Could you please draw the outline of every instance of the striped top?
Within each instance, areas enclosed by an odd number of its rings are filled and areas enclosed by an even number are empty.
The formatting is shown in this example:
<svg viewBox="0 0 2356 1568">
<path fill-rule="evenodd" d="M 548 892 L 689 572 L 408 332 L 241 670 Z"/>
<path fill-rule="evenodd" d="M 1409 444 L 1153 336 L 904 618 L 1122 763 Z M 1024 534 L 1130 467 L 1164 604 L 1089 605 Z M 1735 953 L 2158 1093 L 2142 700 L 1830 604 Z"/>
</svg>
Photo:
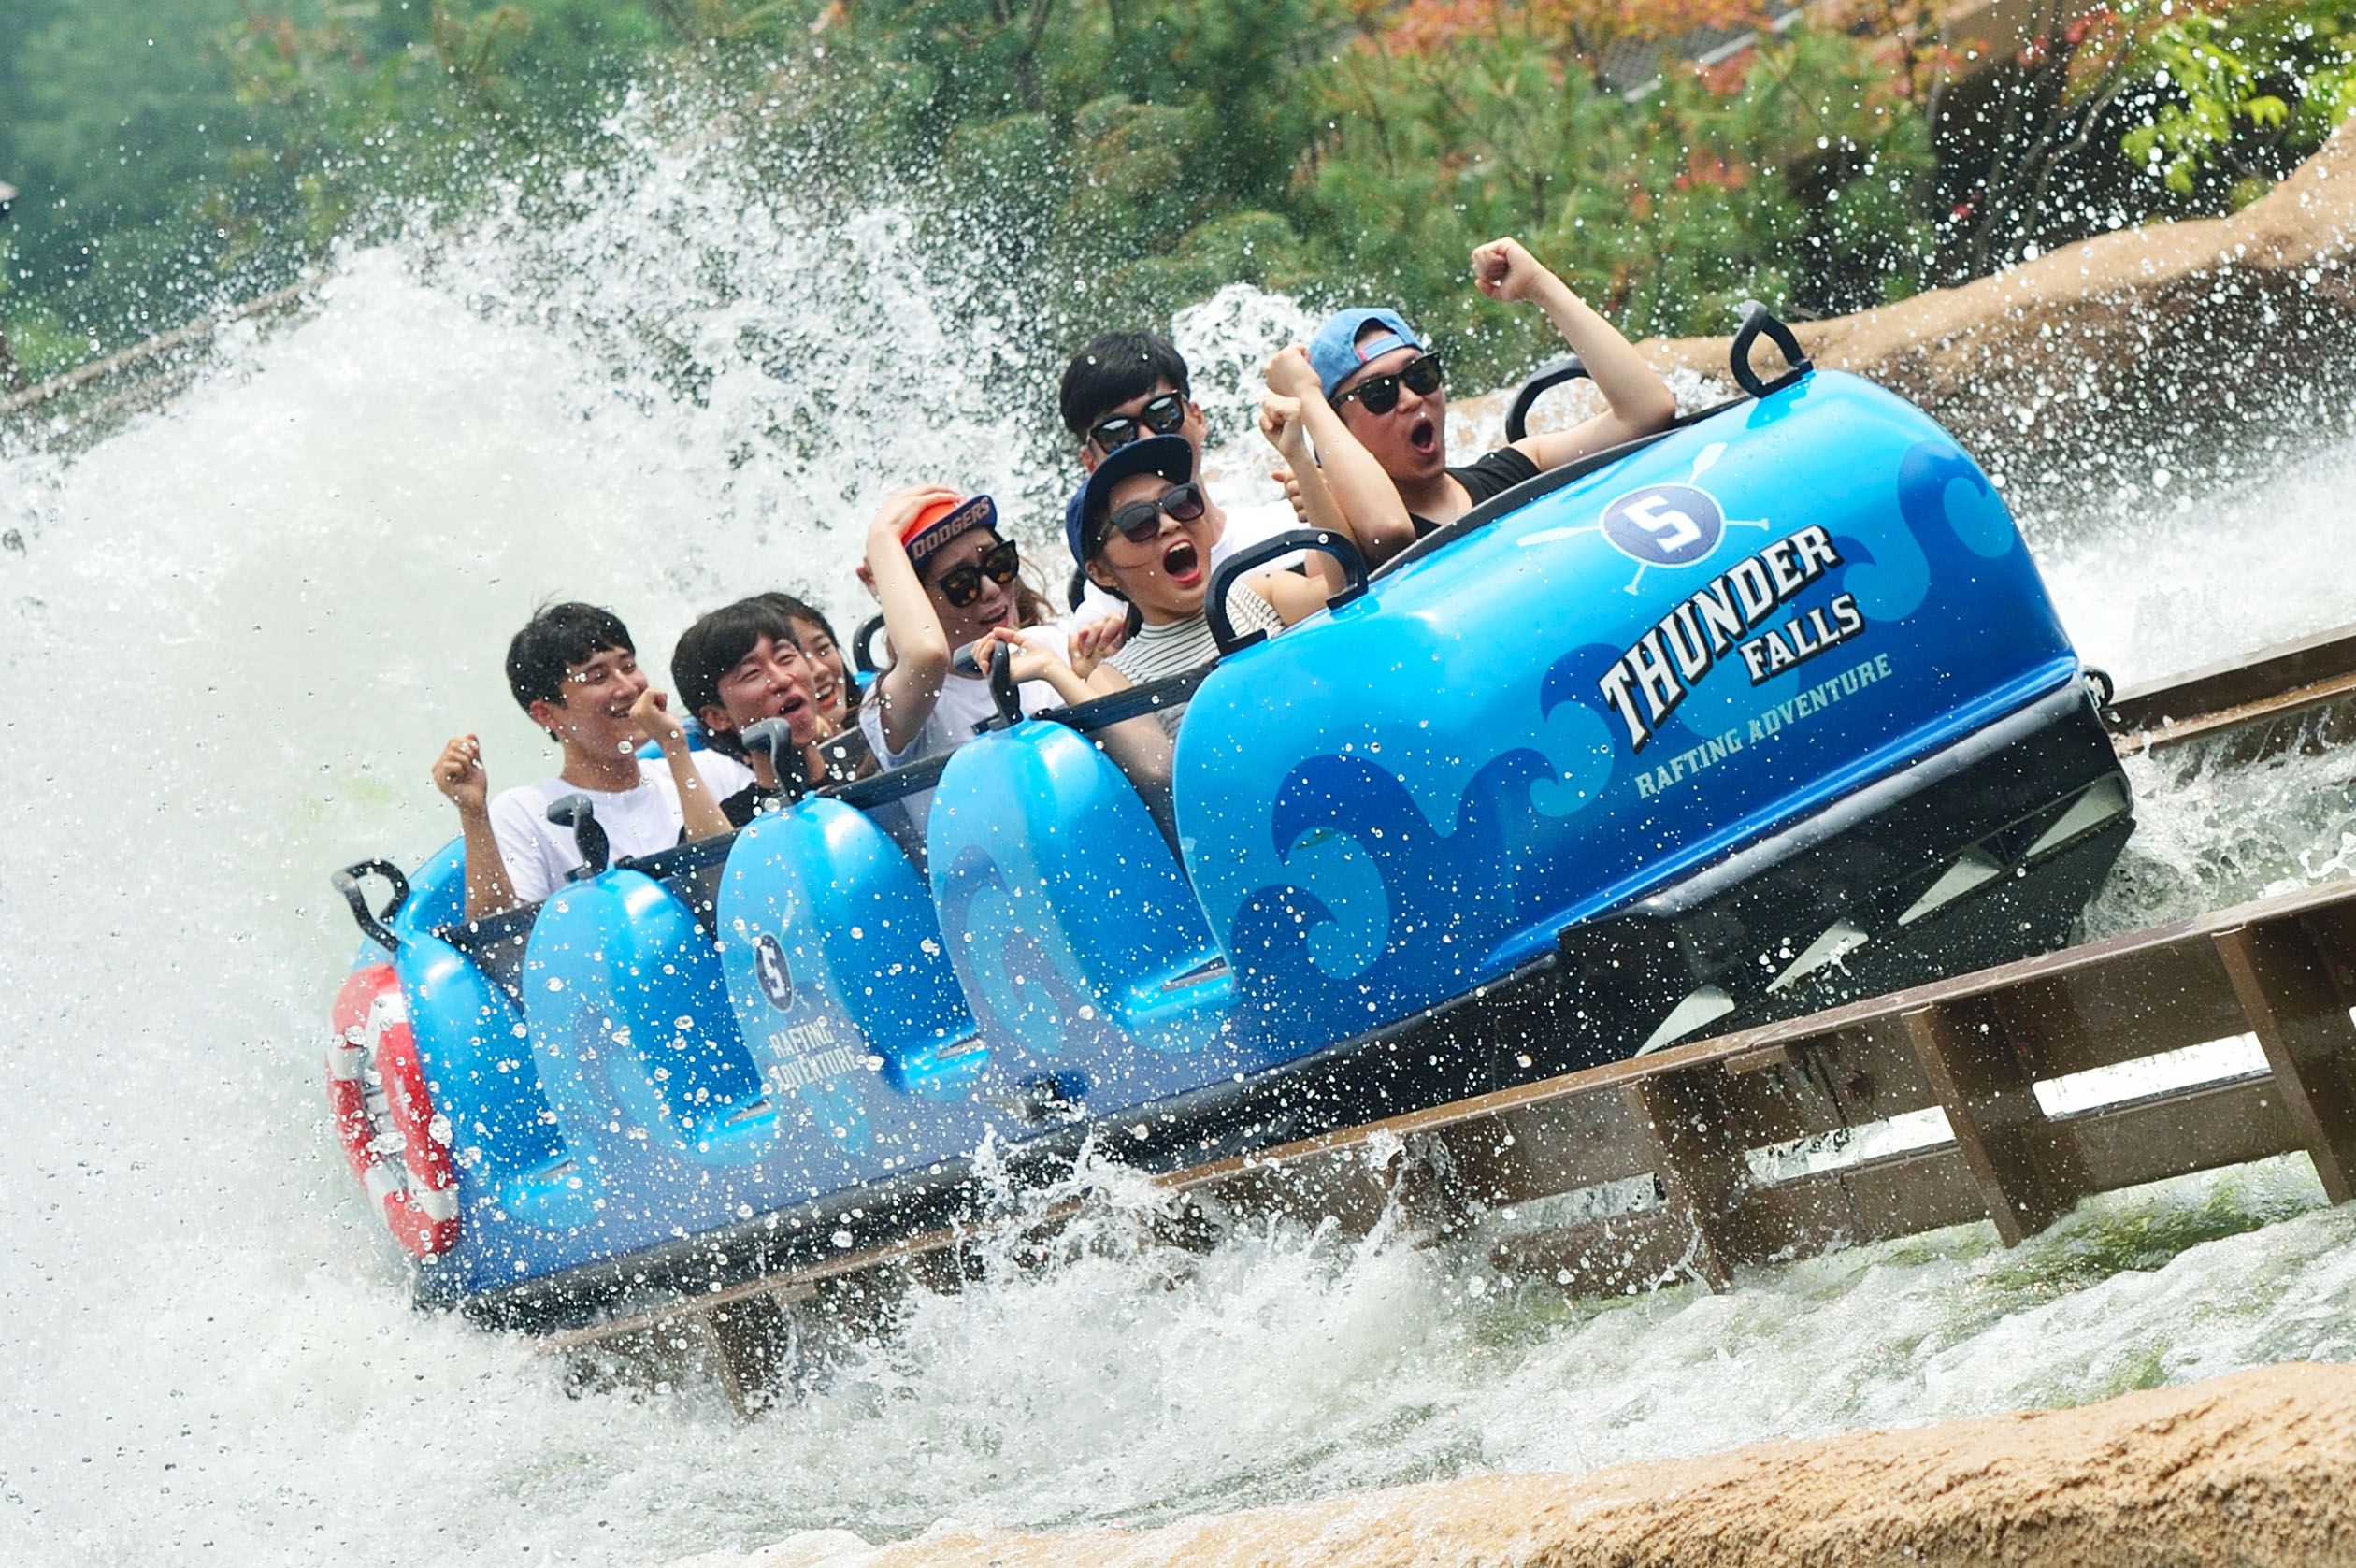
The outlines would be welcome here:
<svg viewBox="0 0 2356 1568">
<path fill-rule="evenodd" d="M 1196 669 L 1217 656 L 1217 648 L 1205 612 L 1200 612 L 1177 622 L 1143 626 L 1107 661 L 1137 685 L 1142 685 Z M 1246 585 L 1239 584 L 1228 596 L 1228 613 L 1238 634 L 1262 629 L 1272 634 L 1283 629 L 1283 623 L 1266 600 Z"/>
</svg>

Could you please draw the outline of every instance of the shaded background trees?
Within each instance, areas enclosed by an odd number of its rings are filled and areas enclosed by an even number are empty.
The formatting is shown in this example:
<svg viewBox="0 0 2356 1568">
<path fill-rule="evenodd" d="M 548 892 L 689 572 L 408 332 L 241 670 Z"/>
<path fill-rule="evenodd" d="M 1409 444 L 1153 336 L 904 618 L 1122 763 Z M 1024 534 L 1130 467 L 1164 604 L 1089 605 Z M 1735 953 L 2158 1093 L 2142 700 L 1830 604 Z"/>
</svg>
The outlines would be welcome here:
<svg viewBox="0 0 2356 1568">
<path fill-rule="evenodd" d="M 912 199 L 942 243 L 985 248 L 1050 337 L 1112 320 L 1160 319 L 1235 280 L 1288 289 L 1314 305 L 1380 295 L 1428 318 L 1472 375 L 1510 375 L 1544 348 L 1525 313 L 1498 310 L 1463 286 L 1465 252 L 1496 233 L 1517 233 L 1636 333 L 1720 329 L 1734 300 L 1757 294 L 1797 316 L 1845 311 L 1995 267 L 2025 252 L 2154 213 L 2224 209 L 2262 191 L 2356 104 L 2349 0 L 2154 0 L 2113 7 L 2044 0 L 2019 36 L 1962 36 L 1925 0 L 1846 0 L 1800 15 L 1739 0 L 15 0 L 0 13 L 0 174 L 25 191 L 7 228 L 0 305 L 20 359 L 39 375 L 292 278 L 335 238 L 460 218 L 471 204 L 597 161 L 624 93 L 684 98 L 812 204 Z"/>
</svg>

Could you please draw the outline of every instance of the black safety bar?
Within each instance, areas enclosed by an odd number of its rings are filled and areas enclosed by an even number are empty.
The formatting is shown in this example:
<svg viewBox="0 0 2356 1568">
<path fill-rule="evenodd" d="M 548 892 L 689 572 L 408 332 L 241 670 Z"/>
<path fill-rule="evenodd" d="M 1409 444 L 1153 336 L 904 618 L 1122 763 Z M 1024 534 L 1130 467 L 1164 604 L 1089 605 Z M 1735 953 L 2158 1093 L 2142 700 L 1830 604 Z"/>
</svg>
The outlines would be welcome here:
<svg viewBox="0 0 2356 1568">
<path fill-rule="evenodd" d="M 1297 552 L 1314 550 L 1332 556 L 1341 566 L 1347 580 L 1344 587 L 1327 598 L 1328 609 L 1339 609 L 1365 593 L 1369 577 L 1364 560 L 1353 542 L 1344 536 L 1314 529 L 1297 529 L 1271 537 L 1228 557 L 1213 573 L 1204 607 L 1214 641 L 1223 656 L 1265 640 L 1263 630 L 1238 635 L 1228 611 L 1228 594 L 1244 573 Z"/>
<path fill-rule="evenodd" d="M 1543 365 L 1520 385 L 1505 415 L 1504 433 L 1508 442 L 1518 442 L 1527 437 L 1527 416 L 1540 396 L 1552 388 L 1573 380 L 1592 377 L 1579 357 L 1573 355 L 1559 358 Z"/>
<path fill-rule="evenodd" d="M 613 862 L 614 868 L 636 870 L 658 882 L 684 876 L 725 860 L 737 835 L 733 831 L 677 844 L 641 856 L 623 857 Z"/>
<path fill-rule="evenodd" d="M 1012 671 L 1012 648 L 1001 640 L 994 648 L 987 680 L 995 709 L 993 716 L 977 724 L 973 728 L 976 735 L 1012 726 L 1022 719 L 1019 689 Z"/>
<path fill-rule="evenodd" d="M 934 787 L 953 752 L 943 752 L 899 768 L 821 792 L 825 796 L 864 812 Z"/>
<path fill-rule="evenodd" d="M 345 899 L 363 934 L 390 952 L 397 952 L 400 942 L 389 927 L 409 898 L 410 886 L 403 872 L 389 860 L 374 858 L 362 861 L 330 874 L 331 886 Z M 391 897 L 381 912 L 371 912 L 361 882 L 371 876 L 383 878 L 392 887 Z"/>
<path fill-rule="evenodd" d="M 1033 716 L 1054 722 L 1084 733 L 1091 733 L 1140 716 L 1185 704 L 1216 666 L 1214 660 L 1191 669 L 1146 684 L 1129 687 L 1077 704 L 1045 710 Z"/>
</svg>

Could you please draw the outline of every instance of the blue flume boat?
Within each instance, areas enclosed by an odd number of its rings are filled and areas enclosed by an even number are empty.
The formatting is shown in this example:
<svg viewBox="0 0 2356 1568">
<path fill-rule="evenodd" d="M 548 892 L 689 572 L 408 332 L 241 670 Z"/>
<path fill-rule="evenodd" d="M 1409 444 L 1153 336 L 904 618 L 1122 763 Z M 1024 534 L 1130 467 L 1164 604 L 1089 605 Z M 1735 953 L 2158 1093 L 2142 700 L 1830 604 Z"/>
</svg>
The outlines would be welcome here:
<svg viewBox="0 0 2356 1568">
<path fill-rule="evenodd" d="M 469 927 L 456 842 L 407 877 L 380 860 L 338 874 L 367 939 L 336 1007 L 329 1091 L 352 1165 L 420 1265 L 420 1298 L 525 1327 L 574 1325 L 662 1292 L 710 1289 L 916 1232 L 970 1210 L 977 1152 L 1033 1178 L 1064 1170 L 1085 1142 L 1150 1169 L 1180 1168 L 2061 945 L 2133 827 L 2132 802 L 2078 661 L 1999 493 L 1959 445 L 1917 408 L 1856 377 L 1811 368 L 1782 324 L 1753 306 L 1733 352 L 1744 396 L 1652 438 L 1536 477 L 1366 575 L 1344 543 L 1295 535 L 1228 565 L 1230 575 L 1305 542 L 1342 554 L 1352 583 L 1325 611 L 1272 640 L 1220 632 L 1224 655 L 1206 671 L 1040 718 L 1000 718 L 946 758 L 801 799 L 734 835 L 611 866 L 594 842 L 585 874 L 539 906 Z M 1173 760 L 1174 841 L 1088 732 L 1170 701 L 1188 702 Z M 897 798 L 932 788 L 922 869 L 877 820 Z M 1765 336 L 1789 367 L 1769 381 L 1750 362 Z M 382 909 L 363 897 L 371 874 L 395 885 Z"/>
</svg>

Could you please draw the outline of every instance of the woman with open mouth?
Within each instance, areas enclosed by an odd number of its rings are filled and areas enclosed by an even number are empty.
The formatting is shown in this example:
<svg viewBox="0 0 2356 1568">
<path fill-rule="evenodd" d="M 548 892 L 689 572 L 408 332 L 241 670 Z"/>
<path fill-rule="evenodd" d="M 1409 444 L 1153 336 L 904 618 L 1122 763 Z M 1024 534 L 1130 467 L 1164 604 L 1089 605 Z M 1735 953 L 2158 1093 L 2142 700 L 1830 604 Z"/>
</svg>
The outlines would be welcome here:
<svg viewBox="0 0 2356 1568">
<path fill-rule="evenodd" d="M 1091 581 L 1131 606 L 1130 640 L 1098 669 L 1089 683 L 1099 693 L 1151 683 L 1209 663 L 1218 653 L 1205 611 L 1210 569 L 1203 496 L 1193 476 L 1193 446 L 1180 436 L 1156 436 L 1122 446 L 1098 465 L 1068 523 L 1068 542 Z M 1338 567 L 1323 554 L 1311 553 L 1302 570 L 1263 570 L 1230 591 L 1228 611 L 1238 632 L 1278 631 L 1321 608 L 1343 584 Z M 1305 446 L 1300 406 L 1295 399 L 1271 396 L 1264 410 L 1261 428 L 1300 474 L 1303 503 L 1313 525 L 1349 535 Z M 1174 735 L 1182 710 L 1170 707 L 1159 717 Z"/>
</svg>

